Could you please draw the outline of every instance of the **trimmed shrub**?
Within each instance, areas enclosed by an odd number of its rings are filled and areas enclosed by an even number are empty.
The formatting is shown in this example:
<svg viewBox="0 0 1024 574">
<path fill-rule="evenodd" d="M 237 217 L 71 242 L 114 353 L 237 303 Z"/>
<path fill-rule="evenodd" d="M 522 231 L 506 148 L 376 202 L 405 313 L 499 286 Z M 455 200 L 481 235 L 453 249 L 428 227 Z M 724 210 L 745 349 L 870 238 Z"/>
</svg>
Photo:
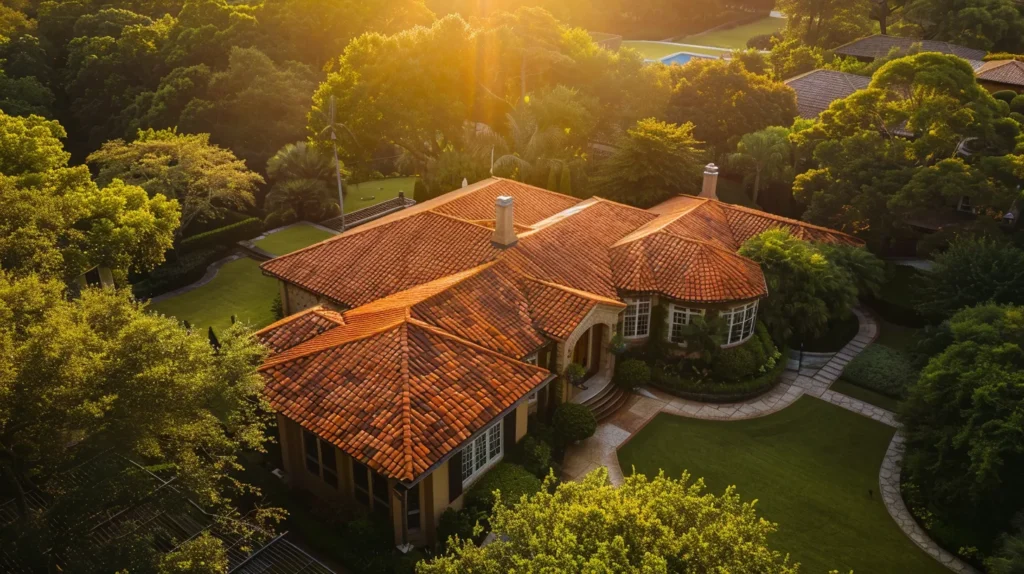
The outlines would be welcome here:
<svg viewBox="0 0 1024 574">
<path fill-rule="evenodd" d="M 784 358 L 786 350 L 776 351 L 779 356 L 773 363 L 770 361 L 764 365 L 765 371 L 757 376 L 737 382 L 729 382 L 708 378 L 690 377 L 663 366 L 655 366 L 652 370 L 652 385 L 669 393 L 689 399 L 705 402 L 735 402 L 749 399 L 765 393 L 776 385 L 785 368 L 786 362 Z"/>
<path fill-rule="evenodd" d="M 414 184 L 413 193 L 413 198 L 418 204 L 431 198 L 429 190 L 427 186 L 421 178 L 417 178 Z"/>
<path fill-rule="evenodd" d="M 880 344 L 872 344 L 853 359 L 844 369 L 843 378 L 856 385 L 892 397 L 901 398 L 906 387 L 916 382 L 920 370 L 914 355 Z"/>
<path fill-rule="evenodd" d="M 755 375 L 765 362 L 765 356 L 762 341 L 757 337 L 752 337 L 749 341 L 737 346 L 721 349 L 714 358 L 712 364 L 712 372 L 715 379 L 727 382 L 735 382 Z"/>
<path fill-rule="evenodd" d="M 226 255 L 227 249 L 222 246 L 199 250 L 183 255 L 168 254 L 168 261 L 147 274 L 144 278 L 133 282 L 132 288 L 134 296 L 139 299 L 147 299 L 186 286 L 199 280 L 204 276 L 208 266 Z"/>
<path fill-rule="evenodd" d="M 552 422 L 558 439 L 568 442 L 574 442 L 584 440 L 593 435 L 597 427 L 597 423 L 594 413 L 584 405 L 572 403 L 563 403 L 555 409 Z"/>
<path fill-rule="evenodd" d="M 1018 95 L 1015 91 L 1011 90 L 1000 90 L 993 93 L 992 95 L 995 99 L 1003 101 L 1008 104 L 1012 102 Z"/>
<path fill-rule="evenodd" d="M 528 435 L 520 442 L 519 447 L 521 451 L 520 458 L 524 467 L 530 472 L 539 478 L 546 476 L 552 465 L 552 451 L 551 446 L 547 443 L 534 437 Z"/>
<path fill-rule="evenodd" d="M 1024 94 L 1016 96 L 1010 103 L 1011 112 L 1021 113 L 1024 114 Z"/>
<path fill-rule="evenodd" d="M 1023 125 L 1024 125 L 1024 113 L 1015 112 L 1011 112 L 1009 115 L 1010 118 L 1014 120 Z"/>
<path fill-rule="evenodd" d="M 262 232 L 264 223 L 258 218 L 250 218 L 243 221 L 183 239 L 178 245 L 177 250 L 183 253 L 205 248 L 230 245 L 238 241 L 252 238 Z"/>
<path fill-rule="evenodd" d="M 485 474 L 481 479 L 476 482 L 466 494 L 465 503 L 465 508 L 489 513 L 495 502 L 495 492 L 500 491 L 502 500 L 507 504 L 511 505 L 519 501 L 523 495 L 531 495 L 539 491 L 541 487 L 541 480 L 522 466 L 516 464 L 501 462 Z"/>
<path fill-rule="evenodd" d="M 638 387 L 644 386 L 650 383 L 651 376 L 650 367 L 642 361 L 637 359 L 626 359 L 618 362 L 615 371 L 615 384 L 620 388 L 627 391 L 631 391 Z"/>
</svg>

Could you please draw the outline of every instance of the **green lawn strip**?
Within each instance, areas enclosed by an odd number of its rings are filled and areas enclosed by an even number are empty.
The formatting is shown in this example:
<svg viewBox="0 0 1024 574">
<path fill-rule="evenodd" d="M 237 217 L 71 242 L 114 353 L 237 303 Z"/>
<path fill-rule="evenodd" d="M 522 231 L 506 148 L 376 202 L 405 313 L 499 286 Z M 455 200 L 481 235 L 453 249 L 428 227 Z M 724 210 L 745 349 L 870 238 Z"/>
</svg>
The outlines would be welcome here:
<svg viewBox="0 0 1024 574">
<path fill-rule="evenodd" d="M 346 189 L 345 207 L 346 213 L 374 205 L 381 202 L 397 197 L 399 191 L 404 191 L 406 198 L 413 198 L 414 185 L 417 178 L 413 177 L 403 177 L 369 181 L 358 184 L 348 185 Z"/>
<path fill-rule="evenodd" d="M 899 400 L 865 388 L 856 385 L 846 380 L 841 378 L 830 386 L 830 390 L 842 394 L 849 396 L 881 408 L 894 412 L 898 410 Z"/>
<path fill-rule="evenodd" d="M 746 49 L 747 40 L 758 35 L 770 34 L 781 31 L 785 26 L 785 19 L 768 17 L 757 21 L 727 29 L 722 29 L 700 34 L 692 35 L 679 40 L 684 43 L 735 49 Z"/>
<path fill-rule="evenodd" d="M 643 57 L 647 59 L 656 60 L 680 52 L 686 52 L 717 57 L 731 53 L 731 50 L 720 50 L 704 48 L 698 48 L 677 44 L 647 41 L 624 41 L 621 46 L 635 49 L 640 52 Z"/>
<path fill-rule="evenodd" d="M 875 342 L 898 350 L 914 353 L 917 353 L 917 348 L 923 329 L 898 325 L 884 320 L 879 320 L 879 335 Z"/>
<path fill-rule="evenodd" d="M 230 262 L 220 267 L 215 278 L 210 283 L 151 305 L 151 310 L 188 322 L 196 329 L 206 330 L 211 325 L 218 334 L 230 326 L 230 316 L 235 315 L 238 320 L 260 328 L 274 321 L 271 305 L 278 290 L 277 282 L 261 273 L 258 262 L 249 258 L 242 258 Z"/>
<path fill-rule="evenodd" d="M 744 500 L 758 499 L 757 508 L 764 517 L 779 524 L 779 531 L 769 539 L 773 547 L 791 554 L 790 558 L 803 564 L 801 571 L 819 573 L 831 570 L 863 572 L 946 573 L 943 566 L 916 547 L 889 516 L 878 491 L 878 472 L 894 430 L 880 423 L 811 397 L 804 397 L 784 410 L 766 417 L 737 421 L 709 421 L 659 414 L 619 451 L 619 460 L 626 475 L 635 466 L 638 471 L 652 476 L 660 469 L 677 478 L 687 468 L 694 477 L 703 477 L 711 492 L 720 493 L 729 485 L 735 485 Z"/>
<path fill-rule="evenodd" d="M 333 234 L 307 223 L 303 222 L 270 234 L 254 243 L 255 246 L 275 255 L 283 255 L 330 238 Z"/>
</svg>

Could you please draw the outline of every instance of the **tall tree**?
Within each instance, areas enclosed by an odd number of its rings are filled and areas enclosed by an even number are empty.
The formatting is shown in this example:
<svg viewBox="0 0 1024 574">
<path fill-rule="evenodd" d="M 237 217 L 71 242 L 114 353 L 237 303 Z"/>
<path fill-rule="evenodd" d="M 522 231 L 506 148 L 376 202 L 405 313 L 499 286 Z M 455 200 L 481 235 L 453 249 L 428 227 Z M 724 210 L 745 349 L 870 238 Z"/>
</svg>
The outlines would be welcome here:
<svg viewBox="0 0 1024 574">
<path fill-rule="evenodd" d="M 0 112 L 0 267 L 17 275 L 36 273 L 69 281 L 97 265 L 111 268 L 120 281 L 130 271 L 146 271 L 163 261 L 179 222 L 180 211 L 177 203 L 160 194 L 149 197 L 143 189 L 117 181 L 107 182 L 101 187 L 96 184 L 85 166 L 65 167 L 69 157 L 58 140 L 65 134 L 59 123 L 32 116 L 28 118 L 13 117 Z"/>
<path fill-rule="evenodd" d="M 276 214 L 283 222 L 293 219 L 321 219 L 338 211 L 338 197 L 331 180 L 335 177 L 335 169 L 331 159 L 306 142 L 284 145 L 267 163 L 267 174 L 273 185 L 265 200 L 265 211 Z"/>
<path fill-rule="evenodd" d="M 693 124 L 676 125 L 650 118 L 640 121 L 619 140 L 612 155 L 601 163 L 592 182 L 594 192 L 610 199 L 647 208 L 678 194 L 693 194 L 699 191 L 701 166 L 704 155 L 701 143 L 693 136 L 694 128 Z"/>
<path fill-rule="evenodd" d="M 181 234 L 194 222 L 220 217 L 226 209 L 242 209 L 254 204 L 253 193 L 257 184 L 263 183 L 262 177 L 246 168 L 244 162 L 236 158 L 232 152 L 209 143 L 209 134 L 179 134 L 173 130 L 151 130 L 139 131 L 137 140 L 129 143 L 119 139 L 105 143 L 101 149 L 88 156 L 87 161 L 97 166 L 99 172 L 98 179 L 102 184 L 118 179 L 130 184 L 140 186 L 152 195 L 158 194 L 178 199 L 181 205 Z"/>
<path fill-rule="evenodd" d="M 935 317 L 947 317 L 966 307 L 989 302 L 1000 304 L 1024 305 L 1024 250 L 1017 248 L 1011 242 L 969 237 L 954 238 L 947 250 L 935 255 L 935 266 L 928 276 L 920 306 L 922 312 Z"/>
<path fill-rule="evenodd" d="M 554 478 L 549 476 L 540 492 L 517 501 L 497 499 L 490 521 L 492 531 L 500 534 L 495 542 L 481 547 L 458 539 L 451 553 L 417 564 L 418 574 L 434 574 L 466 572 L 554 571 L 576 573 L 599 571 L 631 572 L 701 572 L 726 571 L 740 574 L 797 572 L 787 557 L 769 547 L 766 540 L 776 526 L 757 516 L 753 503 L 744 503 L 730 486 L 720 497 L 704 492 L 703 481 L 692 482 L 687 474 L 676 480 L 661 474 L 651 479 L 635 474 L 628 477 L 620 488 L 609 485 L 606 470 L 599 467 L 580 482 L 562 482 L 556 486 Z"/>
<path fill-rule="evenodd" d="M 776 7 L 787 15 L 785 33 L 786 39 L 798 39 L 810 46 L 825 48 L 832 48 L 868 34 L 871 26 L 869 16 L 872 0 L 779 0 Z"/>
<path fill-rule="evenodd" d="M 695 60 L 673 71 L 677 81 L 670 100 L 667 116 L 670 121 L 680 124 L 691 122 L 694 126 L 694 135 L 709 146 L 716 155 L 732 148 L 741 136 L 770 126 L 791 125 L 797 114 L 795 92 L 784 84 L 750 72 L 739 61 Z"/>
<path fill-rule="evenodd" d="M 215 352 L 200 333 L 189 333 L 174 320 L 147 313 L 124 292 L 89 290 L 73 301 L 64 300 L 61 285 L 31 277 L 15 280 L 0 272 L 0 309 L 3 353 L 0 365 L 0 471 L 7 486 L 15 493 L 19 517 L 14 526 L 1 532 L 4 549 L 34 568 L 55 569 L 71 556 L 105 559 L 90 531 L 98 524 L 97 516 L 109 516 L 145 500 L 158 511 L 182 512 L 184 500 L 157 496 L 154 483 L 131 464 L 120 464 L 123 457 L 175 477 L 174 488 L 212 513 L 238 519 L 237 500 L 253 488 L 235 477 L 241 449 L 263 449 L 265 422 L 261 377 L 255 372 L 264 352 L 239 325 L 222 334 L 220 351 Z M 115 546 L 123 550 L 134 546 L 151 534 L 145 529 L 125 529 Z M 155 564 L 106 563 L 98 571 L 154 569 Z M 48 501 L 44 509 L 27 503 L 29 493 Z M 66 480 L 67 470 L 78 467 L 77 480 Z M 254 518 L 269 518 L 277 514 L 262 510 Z"/>
<path fill-rule="evenodd" d="M 789 129 L 778 126 L 774 126 L 742 136 L 737 146 L 737 153 L 730 155 L 730 161 L 734 166 L 753 173 L 753 185 L 752 202 L 757 203 L 762 181 L 774 181 L 782 178 L 790 172 L 792 153 L 789 137 Z"/>
<path fill-rule="evenodd" d="M 944 40 L 971 47 L 991 51 L 1024 52 L 1024 8 L 1012 0 L 909 0 L 904 11 L 903 19 L 915 36 L 929 39 Z"/>
</svg>

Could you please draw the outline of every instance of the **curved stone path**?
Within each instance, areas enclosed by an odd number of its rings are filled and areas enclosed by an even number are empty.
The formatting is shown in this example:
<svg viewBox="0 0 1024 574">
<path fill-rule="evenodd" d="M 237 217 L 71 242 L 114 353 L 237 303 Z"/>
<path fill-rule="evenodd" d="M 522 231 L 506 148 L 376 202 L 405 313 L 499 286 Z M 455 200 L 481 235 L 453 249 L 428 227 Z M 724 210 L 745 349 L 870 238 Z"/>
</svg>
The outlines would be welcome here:
<svg viewBox="0 0 1024 574">
<path fill-rule="evenodd" d="M 578 479 L 599 466 L 606 466 L 612 484 L 620 486 L 624 477 L 618 461 L 617 449 L 661 412 L 687 417 L 710 420 L 739 420 L 764 416 L 783 410 L 805 394 L 815 397 L 898 429 L 895 413 L 828 389 L 840 376 L 846 365 L 878 337 L 878 323 L 870 313 L 859 308 L 854 310 L 860 323 L 859 333 L 820 370 L 805 369 L 800 372 L 787 371 L 778 385 L 766 394 L 744 402 L 720 404 L 691 401 L 651 389 L 641 389 L 611 418 L 601 423 L 593 436 L 568 450 L 563 465 L 563 478 L 570 480 Z M 902 500 L 899 484 L 904 438 L 897 429 L 888 448 L 879 473 L 879 486 L 888 512 L 908 537 L 923 550 L 951 570 L 960 573 L 976 573 L 975 569 L 940 547 L 919 527 Z"/>
</svg>

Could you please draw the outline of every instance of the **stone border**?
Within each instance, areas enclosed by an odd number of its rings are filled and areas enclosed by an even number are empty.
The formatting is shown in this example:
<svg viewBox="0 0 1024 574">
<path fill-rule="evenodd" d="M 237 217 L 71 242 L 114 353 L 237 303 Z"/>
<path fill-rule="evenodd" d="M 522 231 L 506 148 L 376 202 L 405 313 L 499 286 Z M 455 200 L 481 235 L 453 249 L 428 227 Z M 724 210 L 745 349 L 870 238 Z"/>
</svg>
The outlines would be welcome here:
<svg viewBox="0 0 1024 574">
<path fill-rule="evenodd" d="M 736 403 L 716 404 L 691 401 L 647 389 L 639 389 L 620 411 L 599 425 L 593 437 L 569 448 L 563 463 L 563 479 L 577 480 L 598 466 L 607 466 L 610 482 L 616 486 L 623 484 L 624 476 L 618 461 L 617 451 L 658 414 L 663 412 L 679 416 L 708 420 L 740 420 L 765 416 L 784 409 L 806 394 L 867 417 L 897 429 L 884 457 L 879 473 L 879 489 L 888 512 L 903 532 L 921 549 L 954 572 L 976 574 L 975 569 L 939 546 L 916 523 L 903 502 L 899 484 L 904 440 L 894 413 L 829 389 L 840 376 L 845 366 L 878 337 L 878 323 L 870 313 L 859 307 L 854 310 L 860 323 L 858 334 L 818 371 L 806 369 L 799 373 L 788 371 L 782 375 L 781 382 L 771 391 L 752 400 Z"/>
<path fill-rule="evenodd" d="M 208 266 L 205 274 L 201 279 L 193 283 L 151 298 L 147 301 L 151 304 L 159 302 L 188 292 L 206 285 L 212 281 L 216 276 L 220 267 L 235 260 L 247 257 L 241 254 L 235 253 L 212 263 Z"/>
</svg>

